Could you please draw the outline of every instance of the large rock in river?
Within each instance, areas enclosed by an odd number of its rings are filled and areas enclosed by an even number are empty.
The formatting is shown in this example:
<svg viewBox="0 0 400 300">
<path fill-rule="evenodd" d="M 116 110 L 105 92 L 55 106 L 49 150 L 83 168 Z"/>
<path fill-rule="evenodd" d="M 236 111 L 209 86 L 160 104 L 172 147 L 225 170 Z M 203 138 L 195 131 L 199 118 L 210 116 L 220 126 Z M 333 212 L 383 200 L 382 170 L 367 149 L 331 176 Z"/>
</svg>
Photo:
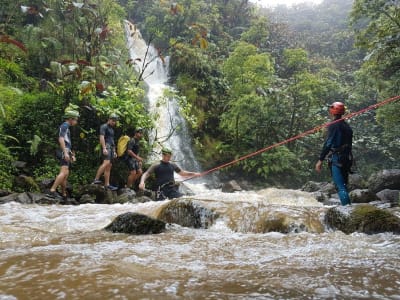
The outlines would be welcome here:
<svg viewBox="0 0 400 300">
<path fill-rule="evenodd" d="M 366 204 L 359 204 L 361 205 L 343 206 L 334 207 L 328 210 L 325 217 L 326 222 L 329 227 L 340 230 L 347 234 L 355 232 L 360 232 L 368 234 L 373 234 L 387 232 L 392 232 L 396 234 L 400 234 L 400 218 L 385 210 Z"/>
<path fill-rule="evenodd" d="M 369 190 L 367 189 L 358 189 L 354 190 L 349 193 L 350 197 L 352 203 L 368 203 L 377 200 L 377 196 Z"/>
<path fill-rule="evenodd" d="M 200 228 L 207 228 L 212 225 L 218 216 L 215 212 L 209 209 L 204 207 L 192 200 L 186 199 L 174 199 L 161 208 L 157 218 L 164 221 L 168 223 L 174 223 L 185 227 Z"/>
<path fill-rule="evenodd" d="M 103 229 L 116 233 L 123 233 L 136 235 L 149 234 L 156 234 L 160 233 L 164 231 L 166 226 L 165 222 L 147 216 L 139 213 L 128 212 L 118 216 L 107 226 Z"/>
<path fill-rule="evenodd" d="M 372 174 L 368 181 L 368 187 L 373 193 L 377 193 L 385 189 L 400 190 L 400 169 L 392 169 L 388 170 L 385 170 Z"/>
</svg>

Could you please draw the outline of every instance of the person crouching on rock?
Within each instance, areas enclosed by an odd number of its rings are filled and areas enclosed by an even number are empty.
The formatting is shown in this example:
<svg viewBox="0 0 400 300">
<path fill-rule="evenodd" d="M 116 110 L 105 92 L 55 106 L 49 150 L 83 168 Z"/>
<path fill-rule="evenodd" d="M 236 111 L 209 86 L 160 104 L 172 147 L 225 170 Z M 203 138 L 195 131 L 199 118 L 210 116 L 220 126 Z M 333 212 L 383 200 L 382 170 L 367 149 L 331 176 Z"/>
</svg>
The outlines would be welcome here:
<svg viewBox="0 0 400 300">
<path fill-rule="evenodd" d="M 334 102 L 329 108 L 329 113 L 332 119 L 336 122 L 328 126 L 328 136 L 324 144 L 318 161 L 315 166 L 315 170 L 319 173 L 322 168 L 322 164 L 326 157 L 328 158 L 328 164 L 331 171 L 331 175 L 336 186 L 341 203 L 343 206 L 352 204 L 351 203 L 347 188 L 348 178 L 351 168 L 353 159 L 352 152 L 352 140 L 353 132 L 351 128 L 342 118 L 342 116 L 345 112 L 345 107 L 343 103 L 339 102 Z"/>
<path fill-rule="evenodd" d="M 145 188 L 145 182 L 149 176 L 153 173 L 155 174 L 157 187 L 156 200 L 159 201 L 167 199 L 179 198 L 184 195 L 179 191 L 179 185 L 176 184 L 174 178 L 174 172 L 175 172 L 184 177 L 196 177 L 200 176 L 200 173 L 193 172 L 189 172 L 181 169 L 174 163 L 170 162 L 172 155 L 172 151 L 167 148 L 162 148 L 162 160 L 154 164 L 144 173 L 142 177 L 139 185 L 139 189 L 144 190 Z"/>
<path fill-rule="evenodd" d="M 75 126 L 78 122 L 79 112 L 74 110 L 66 111 L 64 116 L 65 122 L 62 123 L 59 128 L 58 141 L 61 149 L 57 153 L 57 157 L 60 161 L 60 171 L 53 184 L 48 195 L 53 198 L 61 198 L 65 201 L 67 201 L 67 181 L 69 174 L 69 170 L 72 162 L 76 162 L 75 154 L 71 151 L 72 147 L 70 133 L 70 126 Z M 61 195 L 56 192 L 57 186 L 61 186 Z"/>
<path fill-rule="evenodd" d="M 131 188 L 138 178 L 139 179 L 143 172 L 142 169 L 142 165 L 143 159 L 139 155 L 140 145 L 140 141 L 143 136 L 143 128 L 139 128 L 135 130 L 134 136 L 130 140 L 127 147 L 126 153 L 127 157 L 126 162 L 130 173 L 127 180 L 127 188 Z"/>
<path fill-rule="evenodd" d="M 110 177 L 112 165 L 112 160 L 116 158 L 117 155 L 114 138 L 114 128 L 117 124 L 118 116 L 115 114 L 111 114 L 108 119 L 107 123 L 101 125 L 100 130 L 99 138 L 101 147 L 102 147 L 103 161 L 102 165 L 99 167 L 94 180 L 91 184 L 102 184 L 100 178 L 104 173 L 104 187 L 110 190 L 114 191 L 118 189 L 117 187 L 110 185 Z"/>
</svg>

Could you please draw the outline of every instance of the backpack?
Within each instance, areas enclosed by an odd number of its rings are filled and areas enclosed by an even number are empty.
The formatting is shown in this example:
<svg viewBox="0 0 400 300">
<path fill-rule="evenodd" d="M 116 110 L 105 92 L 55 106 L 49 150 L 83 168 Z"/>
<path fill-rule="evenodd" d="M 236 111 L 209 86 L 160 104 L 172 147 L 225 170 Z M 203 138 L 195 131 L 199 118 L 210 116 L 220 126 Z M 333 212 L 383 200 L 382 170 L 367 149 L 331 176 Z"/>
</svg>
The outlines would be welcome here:
<svg viewBox="0 0 400 300">
<path fill-rule="evenodd" d="M 121 157 L 125 155 L 128 146 L 129 140 L 130 142 L 130 137 L 126 135 L 124 135 L 120 137 L 117 144 L 117 153 L 118 157 Z"/>
</svg>

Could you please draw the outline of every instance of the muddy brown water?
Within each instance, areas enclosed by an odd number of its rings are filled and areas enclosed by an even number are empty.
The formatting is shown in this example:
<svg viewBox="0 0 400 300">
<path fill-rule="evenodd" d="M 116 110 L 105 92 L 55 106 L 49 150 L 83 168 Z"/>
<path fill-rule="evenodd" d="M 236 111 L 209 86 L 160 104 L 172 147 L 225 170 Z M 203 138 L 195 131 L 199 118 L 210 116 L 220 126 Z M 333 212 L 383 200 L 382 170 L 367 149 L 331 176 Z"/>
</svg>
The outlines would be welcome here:
<svg viewBox="0 0 400 300">
<path fill-rule="evenodd" d="M 138 236 L 108 233 L 102 230 L 115 216 L 128 211 L 140 212 L 154 216 L 167 201 L 137 204 L 58 206 L 24 205 L 13 203 L 0 205 L 0 299 L 271 299 L 400 299 L 400 237 L 390 234 L 367 235 L 361 234 L 346 235 L 338 231 L 306 232 L 283 234 L 274 232 L 268 233 L 256 233 L 257 218 L 277 210 L 283 215 L 315 224 L 320 222 L 325 209 L 309 196 L 293 191 L 272 189 L 254 193 L 237 193 L 229 195 L 214 191 L 204 192 L 196 196 L 199 202 L 218 211 L 221 216 L 210 229 L 192 229 L 170 224 L 165 234 Z"/>
</svg>

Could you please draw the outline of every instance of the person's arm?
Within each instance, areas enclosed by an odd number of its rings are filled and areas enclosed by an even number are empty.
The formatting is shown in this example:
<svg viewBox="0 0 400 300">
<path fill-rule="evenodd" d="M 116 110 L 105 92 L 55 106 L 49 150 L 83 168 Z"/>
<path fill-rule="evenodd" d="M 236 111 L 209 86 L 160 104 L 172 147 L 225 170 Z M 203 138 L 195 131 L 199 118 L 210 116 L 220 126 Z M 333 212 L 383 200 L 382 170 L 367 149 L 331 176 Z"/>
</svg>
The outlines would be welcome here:
<svg viewBox="0 0 400 300">
<path fill-rule="evenodd" d="M 318 173 L 321 172 L 322 168 L 323 161 L 324 161 L 326 156 L 332 148 L 334 139 L 337 133 L 337 126 L 330 126 L 328 129 L 328 136 L 324 144 L 318 160 L 315 166 L 315 169 Z"/>
<path fill-rule="evenodd" d="M 128 149 L 127 151 L 128 155 L 132 157 L 141 162 L 143 161 L 143 158 L 142 158 L 136 154 L 131 150 Z"/>
<path fill-rule="evenodd" d="M 191 172 L 183 170 L 179 171 L 181 172 L 178 172 L 179 175 L 183 177 L 197 177 L 201 175 L 201 173 L 195 172 Z"/>
<path fill-rule="evenodd" d="M 153 164 L 141 177 L 140 183 L 139 185 L 139 189 L 144 190 L 145 188 L 145 182 L 150 176 L 154 170 L 156 166 L 156 164 Z"/>
<path fill-rule="evenodd" d="M 101 144 L 103 154 L 106 155 L 108 154 L 108 151 L 106 147 L 105 139 L 104 135 L 100 135 L 99 138 L 100 146 Z"/>
<path fill-rule="evenodd" d="M 60 136 L 58 140 L 62 151 L 64 154 L 64 160 L 68 162 L 71 160 L 69 153 L 69 149 L 67 147 L 66 149 L 65 140 L 63 136 Z"/>
</svg>

